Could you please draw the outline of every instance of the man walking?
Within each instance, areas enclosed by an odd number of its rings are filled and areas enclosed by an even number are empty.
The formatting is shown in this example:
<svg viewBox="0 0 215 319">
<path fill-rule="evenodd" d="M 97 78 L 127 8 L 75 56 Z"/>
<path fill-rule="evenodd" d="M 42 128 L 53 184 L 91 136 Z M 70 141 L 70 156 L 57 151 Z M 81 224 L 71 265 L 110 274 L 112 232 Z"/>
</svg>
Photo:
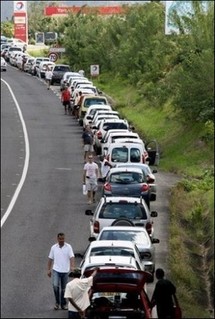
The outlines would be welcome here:
<svg viewBox="0 0 215 319">
<path fill-rule="evenodd" d="M 50 88 L 51 81 L 53 73 L 52 72 L 50 68 L 48 66 L 45 73 L 45 77 L 47 85 L 47 87 L 48 91 Z"/>
<path fill-rule="evenodd" d="M 161 319 L 170 319 L 174 318 L 173 313 L 173 296 L 176 292 L 176 288 L 175 287 L 168 279 L 164 279 L 165 274 L 163 269 L 159 268 L 157 268 L 155 273 L 156 277 L 158 280 L 155 287 L 152 297 L 151 301 L 152 309 L 156 304 L 157 306 L 157 310 L 158 318 Z"/>
<path fill-rule="evenodd" d="M 71 116 L 71 101 L 70 103 L 71 96 L 68 86 L 67 86 L 62 90 L 61 97 L 61 101 L 63 105 L 65 110 L 65 114 L 70 114 Z"/>
<path fill-rule="evenodd" d="M 90 125 L 87 125 L 82 135 L 82 139 L 84 148 L 84 160 L 86 161 L 88 155 L 92 155 L 94 151 L 93 142 L 94 144 L 94 136 L 92 131 L 90 127 Z"/>
<path fill-rule="evenodd" d="M 93 157 L 94 156 L 90 155 L 88 157 L 88 162 L 84 165 L 83 182 L 86 186 L 88 200 L 88 204 L 90 204 L 93 202 L 95 202 L 95 196 L 98 186 L 97 181 L 99 177 L 99 170 L 98 165 L 93 161 Z"/>
<path fill-rule="evenodd" d="M 66 299 L 64 297 L 65 288 L 68 281 L 68 275 L 70 271 L 74 270 L 75 265 L 74 254 L 71 245 L 65 242 L 65 233 L 58 233 L 57 238 L 57 243 L 52 246 L 49 253 L 48 260 L 48 270 L 47 275 L 52 278 L 52 282 L 55 298 L 55 304 L 54 309 L 58 311 L 60 304 L 62 309 L 67 309 L 66 303 Z"/>
</svg>

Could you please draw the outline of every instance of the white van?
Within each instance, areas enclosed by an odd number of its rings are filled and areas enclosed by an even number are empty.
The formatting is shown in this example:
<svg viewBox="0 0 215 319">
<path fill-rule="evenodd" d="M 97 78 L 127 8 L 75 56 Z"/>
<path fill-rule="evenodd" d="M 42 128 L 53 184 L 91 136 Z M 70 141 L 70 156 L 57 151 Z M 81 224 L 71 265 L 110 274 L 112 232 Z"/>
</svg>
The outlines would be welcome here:
<svg viewBox="0 0 215 319">
<path fill-rule="evenodd" d="M 147 151 L 144 145 L 144 143 L 135 143 L 135 141 L 131 142 L 118 142 L 118 141 L 114 143 L 111 143 L 107 151 L 106 156 L 107 154 L 107 159 L 113 166 L 118 163 L 146 163 L 149 156 Z"/>
</svg>

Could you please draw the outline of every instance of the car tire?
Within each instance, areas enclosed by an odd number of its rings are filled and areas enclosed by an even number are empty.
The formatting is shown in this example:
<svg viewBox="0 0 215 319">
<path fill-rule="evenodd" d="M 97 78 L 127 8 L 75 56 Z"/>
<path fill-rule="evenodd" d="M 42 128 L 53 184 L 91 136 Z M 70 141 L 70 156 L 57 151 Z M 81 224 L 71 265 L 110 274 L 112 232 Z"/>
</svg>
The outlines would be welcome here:
<svg viewBox="0 0 215 319">
<path fill-rule="evenodd" d="M 111 225 L 112 226 L 134 226 L 133 222 L 130 220 L 126 218 L 118 218 L 120 219 L 116 219 Z"/>
</svg>

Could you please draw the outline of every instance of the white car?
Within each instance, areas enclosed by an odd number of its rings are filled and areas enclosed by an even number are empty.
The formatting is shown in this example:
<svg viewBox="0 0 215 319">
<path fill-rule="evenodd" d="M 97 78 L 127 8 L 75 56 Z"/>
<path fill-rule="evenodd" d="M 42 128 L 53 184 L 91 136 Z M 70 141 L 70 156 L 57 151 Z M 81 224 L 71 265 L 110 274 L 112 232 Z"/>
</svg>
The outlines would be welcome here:
<svg viewBox="0 0 215 319">
<path fill-rule="evenodd" d="M 139 141 L 131 140 L 129 142 L 125 141 L 117 141 L 113 143 L 110 144 L 108 148 L 106 153 L 107 159 L 111 165 L 115 166 L 116 164 L 121 163 L 147 163 L 147 161 L 149 157 L 148 153 L 142 140 L 137 139 L 135 139 Z"/>
<path fill-rule="evenodd" d="M 89 89 L 85 89 L 77 88 L 74 90 L 73 96 L 74 100 L 74 105 L 77 105 L 78 102 L 80 97 L 79 93 L 82 92 L 83 97 L 85 95 L 89 95 L 87 94 L 91 95 L 95 93 L 91 90 Z"/>
<path fill-rule="evenodd" d="M 42 60 L 43 61 L 49 62 L 51 60 L 47 57 L 36 57 L 30 70 L 30 73 L 35 76 L 37 73 L 36 69 Z"/>
<path fill-rule="evenodd" d="M 88 109 L 83 119 L 83 127 L 85 127 L 85 126 L 90 124 L 90 120 L 91 122 L 95 114 L 98 110 L 112 110 L 112 107 L 109 105 L 93 104 L 95 105 L 91 105 Z"/>
<path fill-rule="evenodd" d="M 86 260 L 89 264 L 89 258 L 97 256 L 103 257 L 108 256 L 109 258 L 112 256 L 116 256 L 123 257 L 121 256 L 129 257 L 133 257 L 137 263 L 138 264 L 137 268 L 144 270 L 144 262 L 141 260 L 140 253 L 136 245 L 132 242 L 125 240 L 127 241 L 115 240 L 111 241 L 107 240 L 101 240 L 97 241 L 94 241 L 89 244 L 84 254 L 83 255 L 79 254 L 74 255 L 77 257 L 82 257 L 82 260 L 79 266 L 79 269 L 83 267 Z"/>
<path fill-rule="evenodd" d="M 140 253 L 141 259 L 146 262 L 147 260 L 149 263 L 145 265 L 145 270 L 146 270 L 152 273 L 152 274 L 154 278 L 155 264 L 155 248 L 153 244 L 161 242 L 158 240 L 160 239 L 152 238 L 150 237 L 148 233 L 144 227 L 119 226 L 111 226 L 107 227 L 104 227 L 99 234 L 97 238 L 97 240 L 125 240 L 130 241 L 135 243 Z"/>
<path fill-rule="evenodd" d="M 97 87 L 93 85 L 84 83 L 84 84 L 83 83 L 79 84 L 78 84 L 76 88 L 83 90 L 81 89 L 87 89 L 92 90 L 95 95 L 99 94 L 98 93 Z"/>
<path fill-rule="evenodd" d="M 36 69 L 37 75 L 39 78 L 45 78 L 45 74 L 48 66 L 51 70 L 55 65 L 55 63 L 51 61 L 41 61 L 39 65 L 36 65 Z"/>
<path fill-rule="evenodd" d="M 118 131 L 108 133 L 109 131 L 107 133 L 101 141 L 101 154 L 104 155 L 107 151 L 110 144 L 115 142 L 119 140 L 117 139 L 124 139 L 122 138 L 129 139 L 133 139 L 135 140 L 140 139 L 139 134 L 131 131 L 122 131 L 118 130 Z M 111 129 L 110 131 L 112 131 Z"/>
<path fill-rule="evenodd" d="M 131 269 L 142 270 L 142 265 L 139 265 L 138 261 L 136 261 L 134 257 L 126 256 L 105 256 L 101 255 L 103 256 L 91 256 L 87 258 L 82 262 L 81 267 L 81 272 L 83 276 L 84 272 L 98 267 L 101 269 L 102 268 L 109 268 L 107 269 L 116 268 L 122 268 Z"/>
<path fill-rule="evenodd" d="M 81 75 L 77 72 L 67 71 L 69 72 L 65 72 L 62 79 L 61 80 L 60 84 L 60 88 L 63 88 L 64 85 L 68 83 L 68 79 L 71 77 L 81 77 Z"/>
<path fill-rule="evenodd" d="M 22 69 L 23 61 L 24 58 L 27 63 L 27 59 L 31 57 L 29 54 L 23 53 L 19 53 L 21 54 L 17 54 L 16 59 L 16 64 L 17 68 L 21 70 Z"/>
<path fill-rule="evenodd" d="M 1 71 L 7 71 L 7 63 L 3 57 L 1 57 Z"/>
<path fill-rule="evenodd" d="M 97 110 L 92 119 L 91 123 L 89 123 L 93 126 L 94 126 L 98 125 L 96 123 L 101 120 L 98 119 L 102 117 L 100 116 L 104 116 L 105 119 L 106 117 L 105 118 L 106 114 L 108 116 L 113 115 L 118 117 L 118 118 L 120 117 L 119 112 L 112 110 Z"/>
<path fill-rule="evenodd" d="M 29 72 L 30 68 L 32 65 L 35 59 L 34 57 L 29 57 L 24 65 L 24 70 L 25 72 Z"/>
<path fill-rule="evenodd" d="M 112 119 L 108 120 L 103 119 L 105 120 L 100 121 L 100 123 L 92 128 L 94 129 L 95 137 L 95 151 L 97 155 L 100 155 L 101 153 L 101 140 L 107 131 L 111 129 L 126 129 L 126 130 L 130 129 L 130 127 L 127 120 L 125 119 Z"/>
<path fill-rule="evenodd" d="M 118 114 L 114 114 L 110 113 L 111 114 L 98 114 L 91 124 L 92 127 L 99 125 L 100 122 L 105 119 L 105 120 L 114 119 L 119 119 L 119 115 Z"/>
</svg>

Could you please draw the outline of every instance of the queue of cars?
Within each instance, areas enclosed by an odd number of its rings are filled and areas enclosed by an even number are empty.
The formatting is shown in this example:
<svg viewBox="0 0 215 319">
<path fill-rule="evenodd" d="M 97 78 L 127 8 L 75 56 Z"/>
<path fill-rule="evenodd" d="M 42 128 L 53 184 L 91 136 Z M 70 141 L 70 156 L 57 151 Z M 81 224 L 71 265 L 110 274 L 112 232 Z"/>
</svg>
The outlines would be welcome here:
<svg viewBox="0 0 215 319">
<path fill-rule="evenodd" d="M 95 207 L 86 210 L 85 215 L 90 216 L 89 227 L 89 244 L 84 253 L 75 252 L 75 256 L 81 258 L 80 265 L 82 276 L 88 277 L 95 267 L 99 269 L 92 286 L 89 291 L 91 304 L 86 313 L 86 318 L 91 319 L 100 318 L 101 313 L 108 318 L 126 319 L 141 318 L 148 319 L 152 317 L 149 299 L 147 295 L 147 283 L 153 282 L 156 263 L 156 253 L 154 245 L 160 242 L 154 236 L 154 227 L 153 218 L 157 217 L 158 213 L 150 210 L 150 202 L 156 199 L 156 182 L 154 174 L 158 171 L 150 168 L 148 164 L 151 160 L 152 165 L 158 165 L 159 154 L 156 142 L 154 148 L 149 148 L 147 143 L 143 142 L 137 133 L 133 132 L 134 128 L 124 119 L 120 118 L 120 114 L 112 109 L 106 96 L 87 80 L 83 80 L 83 76 L 66 68 L 64 72 L 55 83 L 59 83 L 61 89 L 66 85 L 70 83 L 77 92 L 82 91 L 84 96 L 79 110 L 78 123 L 85 129 L 85 125 L 92 125 L 95 139 L 94 147 L 96 155 L 106 156 L 113 166 L 108 173 L 105 183 L 101 185 L 102 194 Z M 28 57 L 25 70 L 31 74 L 33 65 L 41 68 L 50 61 Z M 85 83 L 90 91 L 90 84 L 96 89 L 89 92 L 84 93 Z M 129 293 L 136 302 L 129 302 Z"/>
</svg>

